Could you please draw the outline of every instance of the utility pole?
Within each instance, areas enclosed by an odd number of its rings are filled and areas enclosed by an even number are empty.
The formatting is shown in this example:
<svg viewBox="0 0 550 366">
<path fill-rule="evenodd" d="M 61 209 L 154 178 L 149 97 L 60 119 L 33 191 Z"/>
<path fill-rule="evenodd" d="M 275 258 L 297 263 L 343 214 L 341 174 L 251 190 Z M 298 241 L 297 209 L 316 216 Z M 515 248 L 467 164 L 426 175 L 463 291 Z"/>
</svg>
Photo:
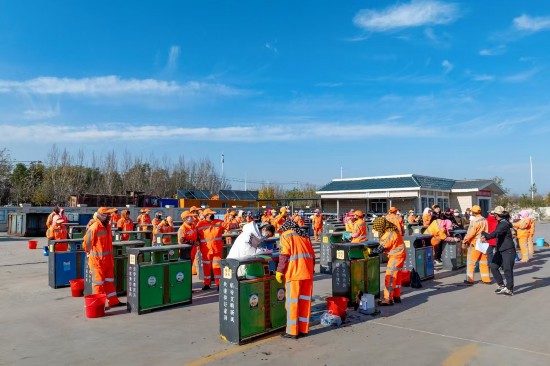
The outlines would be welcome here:
<svg viewBox="0 0 550 366">
<path fill-rule="evenodd" d="M 221 175 L 223 178 L 224 174 L 224 154 L 222 151 L 221 158 Z"/>
<path fill-rule="evenodd" d="M 535 189 L 533 175 L 533 160 L 531 155 L 530 158 L 530 170 L 531 188 L 531 195 L 532 201 L 534 201 L 534 197 Z"/>
<path fill-rule="evenodd" d="M 341 165 L 340 174 L 340 178 L 343 179 L 343 168 Z"/>
<path fill-rule="evenodd" d="M 247 191 L 247 173 L 245 173 L 245 179 L 244 186 L 244 190 Z"/>
</svg>

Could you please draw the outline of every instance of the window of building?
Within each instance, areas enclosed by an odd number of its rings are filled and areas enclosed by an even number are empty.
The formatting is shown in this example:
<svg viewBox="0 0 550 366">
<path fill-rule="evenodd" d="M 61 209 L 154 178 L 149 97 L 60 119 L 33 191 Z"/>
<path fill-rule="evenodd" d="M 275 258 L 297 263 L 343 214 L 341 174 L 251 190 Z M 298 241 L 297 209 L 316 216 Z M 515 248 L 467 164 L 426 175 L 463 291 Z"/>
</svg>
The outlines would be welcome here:
<svg viewBox="0 0 550 366">
<path fill-rule="evenodd" d="M 386 213 L 387 211 L 387 201 L 384 199 L 371 199 L 370 202 L 370 211 L 374 212 L 375 213 Z"/>
<path fill-rule="evenodd" d="M 443 211 L 449 208 L 450 208 L 449 203 L 449 199 L 445 197 L 438 197 L 437 202 L 438 205 L 442 210 Z"/>
</svg>

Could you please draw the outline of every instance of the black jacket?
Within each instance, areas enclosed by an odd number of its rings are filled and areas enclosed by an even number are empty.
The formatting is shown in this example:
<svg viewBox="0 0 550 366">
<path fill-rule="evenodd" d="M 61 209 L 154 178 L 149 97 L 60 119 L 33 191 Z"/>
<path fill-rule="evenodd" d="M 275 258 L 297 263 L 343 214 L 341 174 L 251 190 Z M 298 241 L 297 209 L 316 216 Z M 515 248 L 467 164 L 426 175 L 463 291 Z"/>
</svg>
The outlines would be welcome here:
<svg viewBox="0 0 550 366">
<path fill-rule="evenodd" d="M 504 219 L 500 219 L 498 223 L 496 228 L 493 232 L 489 234 L 483 231 L 481 235 L 485 237 L 486 240 L 496 238 L 496 249 L 500 252 L 505 251 L 511 249 L 515 250 L 515 246 L 513 240 L 511 231 L 512 225 L 510 222 Z"/>
</svg>

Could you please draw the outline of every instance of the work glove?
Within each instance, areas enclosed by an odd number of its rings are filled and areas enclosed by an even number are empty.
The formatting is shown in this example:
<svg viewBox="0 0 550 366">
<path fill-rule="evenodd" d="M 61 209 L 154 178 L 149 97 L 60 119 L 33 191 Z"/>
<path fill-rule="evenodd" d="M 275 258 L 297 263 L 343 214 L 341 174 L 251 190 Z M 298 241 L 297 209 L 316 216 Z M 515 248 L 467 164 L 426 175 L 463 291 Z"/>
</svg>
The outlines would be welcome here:
<svg viewBox="0 0 550 366">
<path fill-rule="evenodd" d="M 382 245 L 379 246 L 375 249 L 376 253 L 376 254 L 380 254 L 384 252 L 385 251 L 385 247 Z"/>
<path fill-rule="evenodd" d="M 284 274 L 280 272 L 276 272 L 276 279 L 278 283 L 282 284 L 283 282 Z"/>
</svg>

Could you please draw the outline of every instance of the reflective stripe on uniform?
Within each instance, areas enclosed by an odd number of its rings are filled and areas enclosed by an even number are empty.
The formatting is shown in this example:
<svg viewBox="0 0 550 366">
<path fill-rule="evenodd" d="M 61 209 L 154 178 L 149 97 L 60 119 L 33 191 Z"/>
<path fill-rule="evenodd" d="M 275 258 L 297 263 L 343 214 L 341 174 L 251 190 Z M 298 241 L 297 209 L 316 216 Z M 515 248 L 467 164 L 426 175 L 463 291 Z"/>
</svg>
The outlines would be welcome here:
<svg viewBox="0 0 550 366">
<path fill-rule="evenodd" d="M 294 232 L 291 232 L 284 235 L 285 238 L 289 238 L 293 236 L 298 236 L 298 234 Z"/>
<path fill-rule="evenodd" d="M 291 256 L 289 257 L 289 261 L 295 260 L 303 258 L 308 258 L 313 259 L 313 256 L 307 253 L 303 253 L 305 254 L 300 254 Z"/>
<path fill-rule="evenodd" d="M 310 301 L 313 299 L 309 296 L 303 295 L 299 295 L 299 300 L 305 300 Z"/>
<path fill-rule="evenodd" d="M 112 253 L 110 252 L 112 251 L 102 252 L 95 252 L 91 251 L 89 254 L 93 256 L 106 256 Z"/>
<path fill-rule="evenodd" d="M 401 245 L 397 248 L 393 250 L 392 250 L 387 254 L 390 255 L 397 253 L 401 251 L 405 248 L 404 244 Z"/>
<path fill-rule="evenodd" d="M 309 319 L 308 318 L 300 317 L 299 316 L 298 321 L 301 322 L 309 323 Z"/>
<path fill-rule="evenodd" d="M 116 292 L 114 292 L 107 294 L 107 296 L 105 297 L 109 298 L 115 296 L 116 296 Z"/>
<path fill-rule="evenodd" d="M 98 237 L 103 236 L 107 234 L 107 231 L 99 231 L 97 234 Z"/>
<path fill-rule="evenodd" d="M 114 282 L 114 278 L 105 278 L 105 281 L 108 282 Z"/>
<path fill-rule="evenodd" d="M 96 281 L 92 280 L 92 284 L 101 285 L 105 284 L 104 283 L 104 281 Z"/>
<path fill-rule="evenodd" d="M 202 260 L 202 263 L 205 264 L 211 264 L 212 262 L 213 261 L 208 261 Z"/>
</svg>

